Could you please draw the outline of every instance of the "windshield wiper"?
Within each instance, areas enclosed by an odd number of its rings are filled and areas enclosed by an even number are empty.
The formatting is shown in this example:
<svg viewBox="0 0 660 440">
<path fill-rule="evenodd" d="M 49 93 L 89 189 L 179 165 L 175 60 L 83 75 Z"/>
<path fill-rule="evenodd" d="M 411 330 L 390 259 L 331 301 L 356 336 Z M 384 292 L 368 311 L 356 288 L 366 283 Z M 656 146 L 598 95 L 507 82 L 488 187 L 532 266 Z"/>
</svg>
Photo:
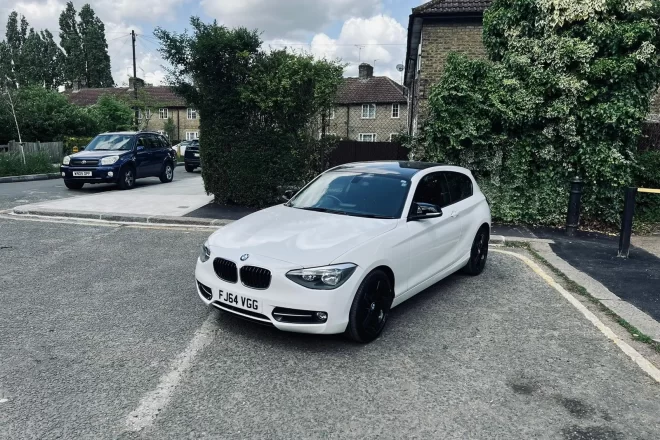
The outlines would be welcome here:
<svg viewBox="0 0 660 440">
<path fill-rule="evenodd" d="M 395 217 L 378 215 L 376 214 L 365 214 L 346 211 L 341 211 L 324 208 L 316 207 L 302 207 L 304 208 L 297 208 L 300 209 L 318 212 L 329 213 L 350 216 L 367 218 L 380 219 L 395 219 Z"/>
<path fill-rule="evenodd" d="M 296 208 L 299 209 L 306 210 L 310 211 L 328 213 L 343 215 L 349 215 L 347 212 L 343 211 L 339 211 L 325 208 L 315 207 L 303 207 L 301 208 Z"/>
</svg>

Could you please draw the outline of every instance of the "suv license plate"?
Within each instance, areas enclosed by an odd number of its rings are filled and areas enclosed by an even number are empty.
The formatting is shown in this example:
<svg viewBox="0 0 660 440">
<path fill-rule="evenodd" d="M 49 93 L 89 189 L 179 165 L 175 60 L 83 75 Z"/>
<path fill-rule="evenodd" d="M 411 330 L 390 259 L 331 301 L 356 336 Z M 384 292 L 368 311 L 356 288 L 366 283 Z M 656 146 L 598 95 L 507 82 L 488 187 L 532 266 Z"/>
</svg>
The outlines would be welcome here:
<svg viewBox="0 0 660 440">
<path fill-rule="evenodd" d="M 256 312 L 260 312 L 260 303 L 256 300 L 239 295 L 223 291 L 219 291 L 219 299 L 221 303 L 223 303 L 246 310 Z"/>
<path fill-rule="evenodd" d="M 90 171 L 73 171 L 73 176 L 76 177 L 90 177 L 92 176 L 92 172 Z"/>
</svg>

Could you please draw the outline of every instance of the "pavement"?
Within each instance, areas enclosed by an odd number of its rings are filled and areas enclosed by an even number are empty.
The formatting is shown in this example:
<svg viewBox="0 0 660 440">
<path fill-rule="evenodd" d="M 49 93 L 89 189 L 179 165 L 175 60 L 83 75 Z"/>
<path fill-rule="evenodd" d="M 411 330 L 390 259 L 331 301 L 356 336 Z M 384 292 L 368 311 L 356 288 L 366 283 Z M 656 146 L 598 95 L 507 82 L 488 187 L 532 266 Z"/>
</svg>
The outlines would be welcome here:
<svg viewBox="0 0 660 440">
<path fill-rule="evenodd" d="M 145 182 L 138 180 L 142 185 L 129 191 L 115 191 L 114 185 L 110 185 L 113 191 L 98 191 L 92 194 L 27 204 L 14 207 L 14 213 L 33 214 L 39 213 L 45 215 L 77 216 L 81 217 L 108 214 L 123 216 L 139 216 L 143 217 L 162 216 L 181 217 L 207 204 L 213 200 L 213 196 L 207 195 L 200 174 L 178 173 L 175 182 L 163 184 L 157 179 L 144 179 Z M 149 185 L 147 180 L 151 180 L 159 183 Z M 184 179 L 179 178 L 178 174 L 184 174 Z"/>
<path fill-rule="evenodd" d="M 92 438 L 97 439 L 278 438 L 563 439 L 656 439 L 660 433 L 660 386 L 575 306 L 518 258 L 492 250 L 486 270 L 479 278 L 454 275 L 394 309 L 383 336 L 370 345 L 356 345 L 339 336 L 324 337 L 283 333 L 207 309 L 196 296 L 193 271 L 199 247 L 209 233 L 196 230 L 112 225 L 99 226 L 59 224 L 44 221 L 0 218 L 0 413 L 0 439 Z M 623 339 L 628 336 L 606 316 L 597 316 Z M 629 341 L 642 354 L 645 345 Z"/>
</svg>

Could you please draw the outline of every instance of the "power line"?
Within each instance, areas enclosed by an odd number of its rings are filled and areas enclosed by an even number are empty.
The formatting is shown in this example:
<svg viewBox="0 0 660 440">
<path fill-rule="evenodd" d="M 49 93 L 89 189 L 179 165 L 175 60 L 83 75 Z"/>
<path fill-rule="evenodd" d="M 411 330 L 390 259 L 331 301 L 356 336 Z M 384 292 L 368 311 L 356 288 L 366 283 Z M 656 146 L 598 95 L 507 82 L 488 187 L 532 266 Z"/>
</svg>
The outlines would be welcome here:
<svg viewBox="0 0 660 440">
<path fill-rule="evenodd" d="M 108 42 L 123 38 L 127 37 L 131 37 L 129 36 L 132 34 L 128 33 L 127 34 L 119 36 L 120 37 L 116 37 L 106 41 L 108 41 Z"/>
</svg>

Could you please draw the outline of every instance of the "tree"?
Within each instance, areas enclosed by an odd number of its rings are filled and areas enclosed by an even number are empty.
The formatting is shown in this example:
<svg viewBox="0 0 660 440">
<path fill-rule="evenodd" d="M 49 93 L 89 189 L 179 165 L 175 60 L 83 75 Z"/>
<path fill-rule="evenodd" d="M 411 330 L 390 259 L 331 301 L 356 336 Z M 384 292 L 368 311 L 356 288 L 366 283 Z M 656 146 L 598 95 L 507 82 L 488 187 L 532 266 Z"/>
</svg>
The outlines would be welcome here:
<svg viewBox="0 0 660 440">
<path fill-rule="evenodd" d="M 55 42 L 52 33 L 47 29 L 41 32 L 41 38 L 43 43 L 41 48 L 41 52 L 43 61 L 43 69 L 42 74 L 44 86 L 48 89 L 57 89 L 63 82 L 64 71 L 63 73 L 64 54 L 60 48 Z"/>
<path fill-rule="evenodd" d="M 175 140 L 175 136 L 177 127 L 176 126 L 172 118 L 170 116 L 165 123 L 163 129 L 163 130 L 167 136 L 170 141 Z"/>
<path fill-rule="evenodd" d="M 658 2 L 618 0 L 603 2 L 576 2 L 572 0 L 495 0 L 484 16 L 484 41 L 490 60 L 478 61 L 455 55 L 449 56 L 441 82 L 433 87 L 430 98 L 430 118 L 425 128 L 421 151 L 425 158 L 470 166 L 491 198 L 494 216 L 502 220 L 558 224 L 565 219 L 568 195 L 567 181 L 577 175 L 585 179 L 584 214 L 588 219 L 618 223 L 621 203 L 621 188 L 630 184 L 641 126 L 649 110 L 650 99 L 660 83 Z"/>
<path fill-rule="evenodd" d="M 292 54 L 285 51 L 264 52 L 260 50 L 261 42 L 258 32 L 243 28 L 231 29 L 215 24 L 204 24 L 197 18 L 191 18 L 194 35 L 171 33 L 159 28 L 155 33 L 162 45 L 161 55 L 174 67 L 169 72 L 168 80 L 175 90 L 200 112 L 202 174 L 207 192 L 215 194 L 217 202 L 264 206 L 275 202 L 282 186 L 302 184 L 314 172 L 315 154 L 319 148 L 318 133 L 314 136 L 309 126 L 319 120 L 319 113 L 331 106 L 342 77 L 343 66 L 337 62 L 315 61 L 312 56 Z"/>
<path fill-rule="evenodd" d="M 113 87 L 114 83 L 111 72 L 110 58 L 108 54 L 108 47 L 105 36 L 105 27 L 103 23 L 97 16 L 89 4 L 85 4 L 82 8 L 79 14 L 80 19 L 78 26 L 82 43 L 85 68 L 85 79 L 88 87 L 92 88 Z"/>
<path fill-rule="evenodd" d="M 23 66 L 21 62 L 21 53 L 24 45 L 27 38 L 28 24 L 25 17 L 21 17 L 20 26 L 17 12 L 13 11 L 9 16 L 6 28 L 6 46 L 8 50 L 9 62 L 8 80 L 15 88 L 23 79 Z"/>
<path fill-rule="evenodd" d="M 98 132 L 122 131 L 130 130 L 133 120 L 133 110 L 123 101 L 111 95 L 106 94 L 100 97 L 96 105 L 92 106 L 90 109 L 91 114 L 96 122 Z"/>
<path fill-rule="evenodd" d="M 115 86 L 112 77 L 104 24 L 97 16 L 89 4 L 85 4 L 78 15 L 80 20 L 76 21 L 76 9 L 70 0 L 59 18 L 60 28 L 60 44 L 66 54 L 64 65 L 65 78 L 69 86 L 98 88 Z"/>
</svg>

